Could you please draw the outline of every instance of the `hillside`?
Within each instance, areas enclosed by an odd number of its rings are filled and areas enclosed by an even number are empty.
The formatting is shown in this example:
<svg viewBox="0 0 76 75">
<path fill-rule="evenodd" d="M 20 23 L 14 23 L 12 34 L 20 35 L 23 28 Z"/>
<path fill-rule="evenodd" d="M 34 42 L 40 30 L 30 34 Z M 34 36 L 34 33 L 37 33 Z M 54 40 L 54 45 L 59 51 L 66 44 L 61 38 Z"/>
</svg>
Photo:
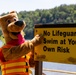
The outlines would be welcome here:
<svg viewBox="0 0 76 75">
<path fill-rule="evenodd" d="M 25 37 L 27 39 L 32 39 L 33 38 L 34 26 L 35 24 L 44 23 L 59 24 L 75 23 L 76 23 L 76 5 L 64 5 L 66 4 L 62 5 L 58 6 L 60 7 L 56 7 L 52 9 L 46 10 L 48 9 L 44 10 L 45 9 L 41 10 L 38 9 L 34 11 L 30 11 L 28 12 L 26 11 L 22 11 L 18 12 L 18 15 L 20 20 L 24 20 L 26 22 L 27 26 L 24 30 L 25 34 L 26 34 Z M 3 13 L 2 15 L 6 14 L 7 13 Z"/>
</svg>

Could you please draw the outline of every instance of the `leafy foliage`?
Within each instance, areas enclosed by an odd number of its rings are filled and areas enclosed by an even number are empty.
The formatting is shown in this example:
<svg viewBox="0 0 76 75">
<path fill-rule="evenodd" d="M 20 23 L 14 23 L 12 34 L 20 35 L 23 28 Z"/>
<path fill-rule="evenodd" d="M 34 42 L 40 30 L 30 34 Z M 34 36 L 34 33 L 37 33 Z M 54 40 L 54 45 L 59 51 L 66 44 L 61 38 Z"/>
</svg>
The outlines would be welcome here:
<svg viewBox="0 0 76 75">
<path fill-rule="evenodd" d="M 48 9 L 44 10 L 45 9 L 41 10 L 38 9 L 34 11 L 28 11 L 30 12 L 24 11 L 20 11 L 18 14 L 20 20 L 24 20 L 25 21 L 27 26 L 26 27 L 24 30 L 25 34 L 26 34 L 25 37 L 27 39 L 32 39 L 34 34 L 34 26 L 35 24 L 44 23 L 59 24 L 75 23 L 76 23 L 76 5 L 67 5 L 63 4 L 65 5 L 61 5 L 58 7 L 56 7 L 52 9 L 50 9 L 46 10 Z M 4 12 L 2 15 L 5 14 Z M 1 31 L 0 33 L 1 35 Z"/>
</svg>

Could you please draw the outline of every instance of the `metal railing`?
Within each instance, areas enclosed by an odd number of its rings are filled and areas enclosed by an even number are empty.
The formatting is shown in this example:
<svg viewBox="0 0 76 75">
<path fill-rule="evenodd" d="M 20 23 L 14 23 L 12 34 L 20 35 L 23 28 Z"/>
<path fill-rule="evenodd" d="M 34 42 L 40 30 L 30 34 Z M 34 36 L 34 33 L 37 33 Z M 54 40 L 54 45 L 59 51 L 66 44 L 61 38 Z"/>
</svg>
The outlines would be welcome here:
<svg viewBox="0 0 76 75">
<path fill-rule="evenodd" d="M 43 71 L 51 72 L 55 72 L 62 73 L 71 74 L 76 75 L 76 72 L 67 71 L 63 70 L 61 70 L 49 69 L 43 68 Z"/>
</svg>

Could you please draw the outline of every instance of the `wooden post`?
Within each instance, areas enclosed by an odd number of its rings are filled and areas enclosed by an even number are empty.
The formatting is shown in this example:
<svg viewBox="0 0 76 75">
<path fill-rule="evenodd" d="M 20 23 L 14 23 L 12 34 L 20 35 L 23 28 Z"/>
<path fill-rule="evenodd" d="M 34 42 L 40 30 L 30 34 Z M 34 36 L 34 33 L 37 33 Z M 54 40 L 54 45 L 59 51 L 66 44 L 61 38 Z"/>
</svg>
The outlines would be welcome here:
<svg viewBox="0 0 76 75">
<path fill-rule="evenodd" d="M 42 75 L 42 61 L 35 61 L 35 75 Z"/>
</svg>

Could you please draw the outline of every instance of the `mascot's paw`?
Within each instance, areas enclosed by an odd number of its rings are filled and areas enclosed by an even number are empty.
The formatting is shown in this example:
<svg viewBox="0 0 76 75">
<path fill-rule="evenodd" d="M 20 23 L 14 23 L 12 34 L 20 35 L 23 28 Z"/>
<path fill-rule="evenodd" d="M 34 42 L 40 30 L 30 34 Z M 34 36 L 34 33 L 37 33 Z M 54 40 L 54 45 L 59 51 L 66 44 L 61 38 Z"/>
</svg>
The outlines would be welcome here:
<svg viewBox="0 0 76 75">
<path fill-rule="evenodd" d="M 42 43 L 43 37 L 43 35 L 39 34 L 41 35 L 37 35 L 31 40 L 34 46 L 36 46 Z M 30 67 L 34 67 L 35 66 L 34 55 L 34 49 L 31 53 L 30 57 L 29 62 Z"/>
<path fill-rule="evenodd" d="M 43 35 L 41 33 L 40 35 L 36 35 L 33 39 L 33 42 L 35 46 L 36 46 L 42 43 L 43 39 Z"/>
</svg>

